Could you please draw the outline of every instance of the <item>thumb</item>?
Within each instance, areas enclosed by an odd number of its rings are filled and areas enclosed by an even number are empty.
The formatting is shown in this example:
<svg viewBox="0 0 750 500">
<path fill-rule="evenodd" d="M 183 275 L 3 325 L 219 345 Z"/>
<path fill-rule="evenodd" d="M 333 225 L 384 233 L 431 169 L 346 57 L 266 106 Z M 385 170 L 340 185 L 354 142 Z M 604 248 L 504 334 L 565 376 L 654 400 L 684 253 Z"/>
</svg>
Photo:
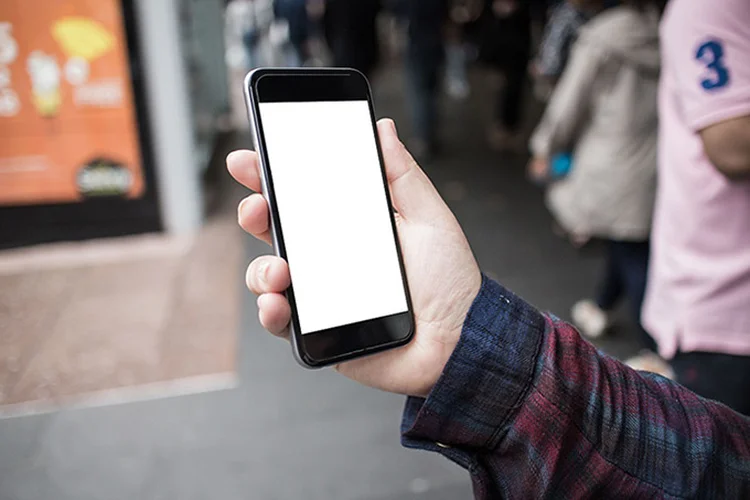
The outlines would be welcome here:
<svg viewBox="0 0 750 500">
<path fill-rule="evenodd" d="M 417 220 L 431 220 L 442 215 L 447 208 L 438 192 L 399 139 L 394 121 L 390 119 L 380 119 L 377 124 L 387 177 L 390 187 L 394 207 L 403 218 Z"/>
</svg>

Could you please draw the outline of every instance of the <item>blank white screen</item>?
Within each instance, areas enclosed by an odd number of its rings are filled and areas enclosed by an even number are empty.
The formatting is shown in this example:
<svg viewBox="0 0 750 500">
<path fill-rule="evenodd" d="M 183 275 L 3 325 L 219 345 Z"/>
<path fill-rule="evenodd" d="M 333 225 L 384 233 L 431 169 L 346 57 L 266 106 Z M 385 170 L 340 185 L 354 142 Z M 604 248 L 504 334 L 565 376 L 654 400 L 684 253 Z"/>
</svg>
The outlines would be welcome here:
<svg viewBox="0 0 750 500">
<path fill-rule="evenodd" d="M 309 333 L 407 311 L 407 300 L 402 280 L 375 141 L 368 102 L 361 101 L 260 103 L 260 114 L 266 147 L 302 334 Z"/>
</svg>

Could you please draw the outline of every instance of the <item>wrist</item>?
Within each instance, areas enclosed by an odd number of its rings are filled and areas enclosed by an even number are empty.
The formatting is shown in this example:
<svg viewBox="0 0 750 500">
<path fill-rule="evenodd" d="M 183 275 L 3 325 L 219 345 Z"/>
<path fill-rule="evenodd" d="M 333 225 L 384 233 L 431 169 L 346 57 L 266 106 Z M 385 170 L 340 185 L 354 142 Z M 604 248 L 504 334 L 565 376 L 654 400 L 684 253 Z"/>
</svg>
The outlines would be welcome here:
<svg viewBox="0 0 750 500">
<path fill-rule="evenodd" d="M 532 306 L 488 278 L 484 277 L 480 291 L 467 315 L 461 337 L 439 379 L 425 399 L 409 398 L 402 423 L 402 441 L 406 446 L 422 448 L 438 442 L 453 447 L 466 447 L 476 449 L 494 449 L 501 432 L 521 406 L 532 387 L 536 375 L 547 324 L 545 317 Z"/>
<path fill-rule="evenodd" d="M 432 361 L 428 363 L 426 372 L 430 374 L 426 379 L 424 385 L 413 396 L 426 398 L 440 379 L 456 348 L 460 341 L 463 330 L 471 309 L 480 293 L 484 277 L 478 267 L 469 280 L 462 293 L 457 294 L 453 301 L 455 307 L 453 317 L 445 323 L 444 330 L 442 334 L 433 339 L 433 344 L 431 348 L 433 355 Z"/>
</svg>

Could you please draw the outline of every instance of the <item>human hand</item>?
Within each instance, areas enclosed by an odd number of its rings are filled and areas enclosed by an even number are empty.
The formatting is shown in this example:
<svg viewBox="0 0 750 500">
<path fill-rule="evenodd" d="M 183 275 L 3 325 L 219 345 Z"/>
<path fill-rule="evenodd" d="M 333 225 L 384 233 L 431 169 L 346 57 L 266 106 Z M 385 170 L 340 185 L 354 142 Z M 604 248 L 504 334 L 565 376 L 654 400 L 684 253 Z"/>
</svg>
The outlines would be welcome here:
<svg viewBox="0 0 750 500">
<path fill-rule="evenodd" d="M 527 166 L 527 171 L 530 179 L 537 183 L 545 182 L 549 178 L 550 172 L 550 164 L 549 159 L 541 157 L 532 157 Z"/>
<path fill-rule="evenodd" d="M 377 122 L 389 186 L 396 215 L 396 221 L 415 317 L 415 333 L 413 341 L 402 347 L 339 364 L 336 371 L 358 382 L 390 392 L 423 397 L 429 393 L 441 374 L 459 339 L 464 320 L 481 284 L 481 274 L 461 227 L 430 181 L 400 141 L 393 121 L 387 119 Z M 264 328 L 277 336 L 288 337 L 291 311 L 284 293 L 291 281 L 287 263 L 277 256 L 262 256 L 255 259 L 248 268 L 246 277 L 249 289 L 258 296 L 259 319 Z M 258 158 L 254 152 L 242 150 L 231 153 L 227 159 L 228 170 L 237 181 L 256 192 L 243 200 L 238 207 L 239 224 L 250 234 L 271 245 L 268 204 L 261 194 Z"/>
</svg>

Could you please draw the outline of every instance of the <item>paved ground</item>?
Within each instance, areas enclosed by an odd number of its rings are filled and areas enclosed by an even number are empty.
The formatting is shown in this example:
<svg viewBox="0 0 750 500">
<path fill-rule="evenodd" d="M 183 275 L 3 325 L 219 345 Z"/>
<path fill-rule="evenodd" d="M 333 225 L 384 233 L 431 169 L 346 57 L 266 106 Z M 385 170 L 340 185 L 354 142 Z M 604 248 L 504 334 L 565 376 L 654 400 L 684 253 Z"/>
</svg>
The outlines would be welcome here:
<svg viewBox="0 0 750 500">
<path fill-rule="evenodd" d="M 402 398 L 362 388 L 328 371 L 308 372 L 297 367 L 286 344 L 263 334 L 256 320 L 254 299 L 245 293 L 240 330 L 239 388 L 232 390 L 98 408 L 68 410 L 46 415 L 0 420 L 0 500 L 179 499 L 326 499 L 403 499 L 459 500 L 471 497 L 467 474 L 441 457 L 402 449 L 397 439 Z M 591 291 L 600 262 L 597 252 L 577 252 L 551 234 L 551 222 L 542 205 L 541 193 L 524 180 L 524 157 L 491 153 L 484 144 L 484 131 L 491 94 L 485 85 L 466 104 L 445 103 L 445 155 L 426 169 L 452 206 L 467 233 L 483 269 L 537 305 L 565 317 L 573 301 Z M 397 74 L 379 85 L 376 104 L 380 112 L 397 118 L 403 135 L 408 135 L 400 92 L 400 80 Z M 618 355 L 630 354 L 630 344 L 622 331 L 603 347 Z M 246 239 L 246 259 L 266 250 L 261 244 Z M 232 200 L 240 194 L 235 190 L 225 196 Z M 236 286 L 243 286 L 239 268 Z"/>
<path fill-rule="evenodd" d="M 234 285 L 244 254 L 241 244 L 243 235 L 230 210 L 211 216 L 195 237 L 171 237 L 164 235 L 142 235 L 105 240 L 52 244 L 0 252 L 0 417 L 46 411 L 65 405 L 140 398 L 146 389 L 155 395 L 177 389 L 181 390 L 234 387 L 235 383 L 236 335 L 239 321 L 240 289 Z"/>
</svg>

